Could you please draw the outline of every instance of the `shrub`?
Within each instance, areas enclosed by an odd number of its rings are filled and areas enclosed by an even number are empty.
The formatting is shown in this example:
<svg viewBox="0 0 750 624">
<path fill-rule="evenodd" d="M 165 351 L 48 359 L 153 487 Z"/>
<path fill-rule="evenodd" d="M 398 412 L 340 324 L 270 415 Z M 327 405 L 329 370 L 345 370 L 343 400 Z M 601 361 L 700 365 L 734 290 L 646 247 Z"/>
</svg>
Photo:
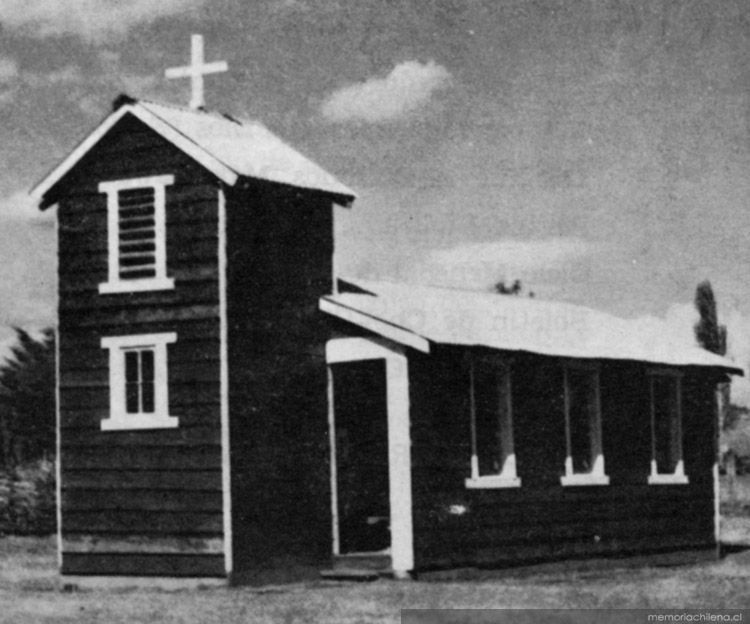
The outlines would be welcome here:
<svg viewBox="0 0 750 624">
<path fill-rule="evenodd" d="M 55 470 L 54 463 L 46 460 L 39 460 L 19 466 L 10 472 L 0 473 L 0 534 L 44 535 L 52 533 L 56 530 Z"/>
</svg>

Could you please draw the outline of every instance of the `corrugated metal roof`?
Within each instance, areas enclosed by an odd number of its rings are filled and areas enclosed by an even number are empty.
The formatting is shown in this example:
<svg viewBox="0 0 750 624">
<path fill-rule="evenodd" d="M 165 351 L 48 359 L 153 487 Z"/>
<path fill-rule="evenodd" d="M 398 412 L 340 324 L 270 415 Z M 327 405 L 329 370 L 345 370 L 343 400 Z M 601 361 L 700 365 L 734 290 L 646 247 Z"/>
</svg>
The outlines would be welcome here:
<svg viewBox="0 0 750 624">
<path fill-rule="evenodd" d="M 259 122 L 241 120 L 210 112 L 188 109 L 146 101 L 138 101 L 135 105 L 145 108 L 188 138 L 239 175 L 277 182 L 303 188 L 324 191 L 353 198 L 357 194 L 330 174 L 280 139 Z"/>
<path fill-rule="evenodd" d="M 627 320 L 588 308 L 566 303 L 487 293 L 404 284 L 356 280 L 351 282 L 373 294 L 342 293 L 322 298 L 324 311 L 357 323 L 358 318 L 372 330 L 379 330 L 368 321 L 376 320 L 382 324 L 383 336 L 393 327 L 398 332 L 408 332 L 434 343 L 467 346 L 481 346 L 506 351 L 526 352 L 570 358 L 628 360 L 671 366 L 691 365 L 717 367 L 742 375 L 741 370 L 730 360 L 675 338 L 666 331 L 660 331 L 651 324 L 649 328 L 634 320 Z"/>
</svg>

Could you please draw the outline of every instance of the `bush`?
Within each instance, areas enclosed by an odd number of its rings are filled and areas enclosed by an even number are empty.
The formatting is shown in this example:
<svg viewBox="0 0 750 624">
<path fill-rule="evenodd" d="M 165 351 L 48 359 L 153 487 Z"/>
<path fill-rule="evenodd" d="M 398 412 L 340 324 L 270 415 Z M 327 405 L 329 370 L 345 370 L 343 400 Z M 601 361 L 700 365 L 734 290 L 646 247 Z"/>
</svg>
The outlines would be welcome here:
<svg viewBox="0 0 750 624">
<path fill-rule="evenodd" d="M 54 463 L 46 460 L 39 460 L 19 466 L 10 472 L 0 472 L 0 534 L 43 535 L 54 533 L 56 529 L 56 504 L 55 467 Z"/>
<path fill-rule="evenodd" d="M 18 466 L 53 455 L 55 443 L 55 338 L 53 329 L 44 330 L 38 338 L 19 328 L 15 328 L 16 340 L 10 349 L 10 355 L 0 362 L 0 464 L 7 471 L 12 471 Z"/>
</svg>

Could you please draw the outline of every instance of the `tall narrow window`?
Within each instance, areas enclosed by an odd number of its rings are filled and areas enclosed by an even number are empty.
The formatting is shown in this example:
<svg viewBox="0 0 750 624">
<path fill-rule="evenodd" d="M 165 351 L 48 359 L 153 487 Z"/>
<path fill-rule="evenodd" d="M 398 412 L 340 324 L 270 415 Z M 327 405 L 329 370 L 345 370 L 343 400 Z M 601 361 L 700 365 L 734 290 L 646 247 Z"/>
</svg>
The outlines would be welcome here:
<svg viewBox="0 0 750 624">
<path fill-rule="evenodd" d="M 688 479 L 684 472 L 684 464 L 682 454 L 681 378 L 677 371 L 652 371 L 649 376 L 651 413 L 652 455 L 649 479 L 649 484 L 681 484 L 688 483 Z"/>
<path fill-rule="evenodd" d="M 470 364 L 470 408 L 472 453 L 471 460 L 471 477 L 466 480 L 466 486 L 472 488 L 517 487 L 521 484 L 516 473 L 516 460 L 514 450 L 512 415 L 511 374 L 508 363 L 475 361 Z"/>
<path fill-rule="evenodd" d="M 126 397 L 126 413 L 131 414 L 154 414 L 154 348 L 140 348 L 124 351 L 125 363 Z"/>
<path fill-rule="evenodd" d="M 153 428 L 170 428 L 178 426 L 178 417 L 169 415 L 167 345 L 176 341 L 176 334 L 172 333 L 119 336 L 102 338 L 101 347 L 109 350 L 109 370 L 110 412 L 109 417 L 101 421 L 102 430 L 142 429 Z"/>
<path fill-rule="evenodd" d="M 171 174 L 144 178 L 138 178 L 100 183 L 99 190 L 107 195 L 108 226 L 108 281 L 99 285 L 100 293 L 116 293 L 174 288 L 174 281 L 166 275 L 166 186 L 173 184 L 174 178 Z"/>
<path fill-rule="evenodd" d="M 565 473 L 561 480 L 562 485 L 608 485 L 609 479 L 605 473 L 601 437 L 601 418 L 599 373 L 596 367 L 580 365 L 567 365 L 564 369 L 564 398 L 566 445 Z"/>
</svg>

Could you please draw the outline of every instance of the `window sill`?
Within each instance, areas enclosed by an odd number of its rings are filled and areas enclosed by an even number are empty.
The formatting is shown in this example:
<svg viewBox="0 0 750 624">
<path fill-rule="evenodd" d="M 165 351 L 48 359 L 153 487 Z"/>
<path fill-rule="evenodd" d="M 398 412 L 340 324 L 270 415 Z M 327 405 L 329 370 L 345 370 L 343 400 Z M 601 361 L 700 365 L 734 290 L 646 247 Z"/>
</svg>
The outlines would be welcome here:
<svg viewBox="0 0 750 624">
<path fill-rule="evenodd" d="M 650 474 L 648 477 L 648 485 L 670 485 L 675 484 L 680 485 L 689 484 L 689 478 L 684 474 L 673 473 L 675 474 Z"/>
<path fill-rule="evenodd" d="M 162 416 L 129 414 L 121 416 L 108 418 L 101 420 L 101 430 L 106 431 L 138 430 L 145 429 L 165 429 L 178 427 L 179 422 L 179 418 L 174 416 Z"/>
<path fill-rule="evenodd" d="M 602 474 L 594 474 L 589 473 L 585 474 L 574 474 L 562 476 L 560 479 L 561 485 L 566 486 L 604 486 L 609 485 L 610 481 L 609 476 Z"/>
<path fill-rule="evenodd" d="M 99 294 L 113 294 L 120 293 L 139 292 L 174 289 L 174 278 L 158 278 L 150 279 L 143 279 L 125 280 L 114 282 L 106 282 L 99 284 Z"/>
<path fill-rule="evenodd" d="M 482 476 L 474 478 L 469 478 L 465 479 L 465 487 L 468 489 L 490 489 L 513 488 L 517 488 L 521 486 L 521 482 L 520 478 L 500 475 L 491 475 L 487 476 Z"/>
</svg>

